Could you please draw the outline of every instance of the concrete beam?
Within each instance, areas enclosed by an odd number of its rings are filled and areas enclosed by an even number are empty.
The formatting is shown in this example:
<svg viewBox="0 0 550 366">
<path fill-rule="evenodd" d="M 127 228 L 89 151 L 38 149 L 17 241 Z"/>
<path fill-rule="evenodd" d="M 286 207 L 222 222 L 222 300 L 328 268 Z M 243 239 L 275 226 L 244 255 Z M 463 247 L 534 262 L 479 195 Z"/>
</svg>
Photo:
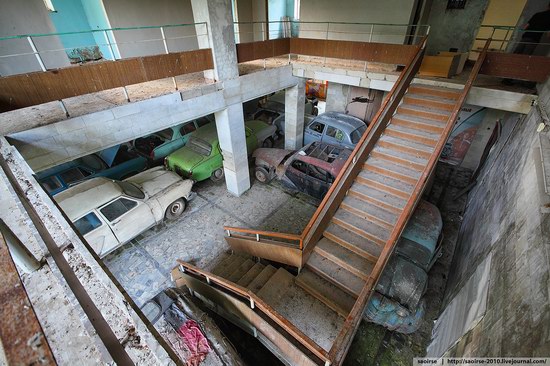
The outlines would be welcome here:
<svg viewBox="0 0 550 366">
<path fill-rule="evenodd" d="M 9 135 L 10 140 L 17 148 L 35 172 L 108 148 L 189 120 L 220 111 L 228 106 L 250 100 L 296 85 L 300 80 L 291 74 L 291 65 L 253 73 L 202 88 L 183 92 L 177 92 L 147 100 L 131 103 L 108 110 L 77 117 Z M 6 130 L 10 131 L 10 126 L 0 126 Z"/>
<path fill-rule="evenodd" d="M 305 79 L 301 79 L 299 83 L 296 86 L 286 89 L 285 94 L 285 149 L 295 150 L 301 148 L 303 145 L 304 121 L 305 109 Z"/>
</svg>

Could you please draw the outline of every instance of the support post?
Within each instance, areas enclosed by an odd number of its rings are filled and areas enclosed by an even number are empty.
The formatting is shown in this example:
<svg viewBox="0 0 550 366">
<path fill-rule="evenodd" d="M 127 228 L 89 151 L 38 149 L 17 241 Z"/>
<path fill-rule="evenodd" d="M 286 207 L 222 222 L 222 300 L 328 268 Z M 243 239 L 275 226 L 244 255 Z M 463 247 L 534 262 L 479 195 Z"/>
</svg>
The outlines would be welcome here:
<svg viewBox="0 0 550 366">
<path fill-rule="evenodd" d="M 47 71 L 47 70 L 43 61 L 41 57 L 31 36 L 27 36 L 27 40 L 39 64 L 42 71 Z"/>
<path fill-rule="evenodd" d="M 285 149 L 300 149 L 303 145 L 304 116 L 305 110 L 305 79 L 301 78 L 296 86 L 289 88 L 285 90 Z"/>
</svg>

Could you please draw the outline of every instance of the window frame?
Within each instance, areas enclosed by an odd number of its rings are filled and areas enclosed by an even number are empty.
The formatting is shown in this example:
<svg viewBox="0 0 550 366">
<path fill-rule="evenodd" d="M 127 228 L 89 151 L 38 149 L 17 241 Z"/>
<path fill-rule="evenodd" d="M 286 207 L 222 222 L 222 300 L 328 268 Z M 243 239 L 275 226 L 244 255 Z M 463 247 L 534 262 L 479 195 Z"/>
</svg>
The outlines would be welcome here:
<svg viewBox="0 0 550 366">
<path fill-rule="evenodd" d="M 123 195 L 122 195 L 97 208 L 97 210 L 100 214 L 105 220 L 108 224 L 114 224 L 116 223 L 131 211 L 136 208 L 137 208 L 140 202 L 137 200 L 127 196 Z M 131 208 L 126 211 L 121 215 L 111 220 L 104 214 L 102 210 L 116 201 L 121 200 L 121 199 L 125 199 L 129 201 L 133 202 L 136 204 Z"/>
<path fill-rule="evenodd" d="M 93 232 L 99 228 L 104 225 L 104 223 L 102 219 L 102 216 L 94 210 L 92 210 L 72 222 L 77 232 L 81 234 L 83 236 L 87 235 Z M 100 224 L 89 231 L 85 233 L 83 233 L 78 229 L 77 222 L 90 215 L 94 215 L 97 220 Z"/>
</svg>

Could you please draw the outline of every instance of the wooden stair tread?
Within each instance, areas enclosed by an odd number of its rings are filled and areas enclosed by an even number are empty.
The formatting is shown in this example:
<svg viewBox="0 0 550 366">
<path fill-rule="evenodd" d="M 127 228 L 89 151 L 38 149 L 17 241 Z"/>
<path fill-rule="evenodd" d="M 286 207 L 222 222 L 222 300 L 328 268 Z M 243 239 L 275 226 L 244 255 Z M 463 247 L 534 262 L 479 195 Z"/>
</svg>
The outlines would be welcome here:
<svg viewBox="0 0 550 366">
<path fill-rule="evenodd" d="M 283 268 L 279 268 L 269 279 L 264 285 L 257 293 L 258 296 L 271 306 L 275 307 L 289 288 L 294 281 L 294 276 L 288 272 Z"/>
<path fill-rule="evenodd" d="M 440 96 L 446 98 L 458 100 L 463 90 L 443 87 L 439 87 L 430 85 L 422 84 L 411 84 L 409 87 L 408 92 L 417 94 L 428 95 Z"/>
<path fill-rule="evenodd" d="M 231 262 L 235 260 L 236 259 L 232 256 L 234 255 L 229 255 L 229 256 L 221 261 L 212 269 L 212 273 L 219 276 L 224 271 L 230 266 Z"/>
<path fill-rule="evenodd" d="M 382 154 L 395 157 L 406 162 L 406 163 L 402 165 L 414 164 L 416 166 L 420 166 L 424 167 L 428 164 L 428 159 L 418 155 L 403 152 L 403 151 L 388 148 L 384 146 L 376 145 L 373 150 L 373 152 L 378 152 Z"/>
<path fill-rule="evenodd" d="M 352 296 L 357 297 L 362 289 L 366 281 L 356 276 L 346 269 L 341 267 L 335 263 L 313 251 L 309 257 L 305 267 L 319 276 L 338 287 Z"/>
<path fill-rule="evenodd" d="M 248 271 L 248 272 L 238 280 L 237 284 L 244 287 L 248 286 L 261 272 L 265 267 L 263 264 L 259 263 L 255 263 Z"/>
<path fill-rule="evenodd" d="M 236 283 L 254 266 L 255 262 L 250 259 L 246 259 L 243 263 L 232 272 L 227 278 L 229 280 Z"/>
<path fill-rule="evenodd" d="M 364 165 L 364 169 L 371 170 L 370 167 L 375 167 L 392 172 L 399 175 L 400 179 L 413 178 L 411 179 L 407 179 L 407 183 L 411 184 L 420 178 L 422 174 L 419 170 L 411 168 L 402 164 L 400 164 L 394 161 L 390 161 L 385 158 L 380 157 L 376 156 L 370 156 L 367 160 Z"/>
<path fill-rule="evenodd" d="M 390 123 L 386 129 L 395 130 L 419 136 L 432 140 L 436 143 L 438 141 L 441 135 L 440 133 L 436 133 L 419 130 L 413 129 L 406 127 L 398 125 L 394 125 Z"/>
<path fill-rule="evenodd" d="M 359 174 L 357 180 L 361 182 L 365 181 L 370 182 L 375 182 L 379 184 L 375 187 L 383 190 L 383 188 L 378 187 L 380 186 L 385 186 L 396 191 L 403 192 L 398 194 L 391 192 L 389 192 L 404 198 L 409 196 L 414 189 L 414 185 L 410 183 L 405 182 L 402 180 L 387 176 L 370 170 L 364 169 Z"/>
<path fill-rule="evenodd" d="M 245 287 L 251 290 L 252 292 L 256 293 L 261 290 L 261 289 L 277 270 L 276 268 L 270 265 L 268 265 Z"/>
<path fill-rule="evenodd" d="M 315 252 L 349 271 L 355 275 L 365 280 L 367 280 L 373 268 L 374 264 L 373 262 L 351 251 L 331 240 L 325 237 L 323 237 L 316 245 L 314 249 Z"/>
<path fill-rule="evenodd" d="M 440 96 L 427 95 L 423 94 L 408 93 L 402 98 L 403 103 L 420 106 L 433 107 L 441 110 L 452 111 L 456 103 L 456 100 L 451 99 Z"/>
<path fill-rule="evenodd" d="M 439 120 L 443 122 L 447 120 L 451 114 L 450 111 L 446 110 L 439 109 L 434 106 L 426 107 L 412 104 L 402 103 L 397 109 L 397 113 L 403 115 L 411 115 L 420 116 L 424 118 L 431 119 Z"/>
<path fill-rule="evenodd" d="M 369 219 L 379 224 L 388 228 L 392 228 L 397 221 L 397 215 L 390 211 L 381 208 L 375 205 L 367 204 L 363 201 L 353 196 L 348 195 L 342 200 L 341 208 L 351 212 L 365 219 Z"/>
<path fill-rule="evenodd" d="M 339 209 L 332 218 L 332 222 L 349 230 L 354 232 L 359 235 L 371 240 L 380 245 L 384 245 L 389 238 L 390 230 L 386 227 L 377 224 L 371 221 L 363 219 L 360 217 L 344 209 Z"/>
<path fill-rule="evenodd" d="M 232 254 L 230 258 L 233 260 L 228 263 L 228 264 L 223 270 L 219 272 L 219 276 L 227 279 L 240 265 L 246 261 L 246 258 L 236 254 Z"/>
<path fill-rule="evenodd" d="M 389 135 L 382 135 L 377 143 L 378 147 L 379 146 L 389 147 L 397 150 L 400 149 L 405 149 L 405 152 L 409 152 L 423 156 L 428 160 L 434 150 L 434 147 L 398 137 Z"/>
<path fill-rule="evenodd" d="M 304 268 L 296 278 L 295 283 L 307 292 L 343 317 L 346 317 L 352 309 L 356 299 L 344 291 L 305 268 Z"/>
<path fill-rule="evenodd" d="M 330 223 L 324 231 L 323 235 L 331 240 L 364 257 L 370 260 L 376 260 L 382 252 L 382 244 L 363 237 L 348 229 L 334 223 Z"/>
<path fill-rule="evenodd" d="M 453 108 L 456 102 L 456 99 L 444 97 L 444 96 L 433 95 L 418 93 L 413 92 L 409 92 L 404 95 L 404 97 L 416 98 L 431 101 L 445 103 L 450 104 Z"/>
<path fill-rule="evenodd" d="M 442 133 L 446 125 L 445 122 L 437 120 L 432 120 L 410 115 L 398 114 L 393 116 L 391 120 L 391 124 L 395 125 L 399 125 L 408 128 L 435 133 Z"/>
<path fill-rule="evenodd" d="M 348 194 L 354 195 L 360 199 L 369 203 L 374 204 L 382 208 L 395 213 L 400 213 L 405 206 L 407 201 L 403 198 L 394 195 L 365 184 L 355 181 L 350 188 Z"/>
</svg>

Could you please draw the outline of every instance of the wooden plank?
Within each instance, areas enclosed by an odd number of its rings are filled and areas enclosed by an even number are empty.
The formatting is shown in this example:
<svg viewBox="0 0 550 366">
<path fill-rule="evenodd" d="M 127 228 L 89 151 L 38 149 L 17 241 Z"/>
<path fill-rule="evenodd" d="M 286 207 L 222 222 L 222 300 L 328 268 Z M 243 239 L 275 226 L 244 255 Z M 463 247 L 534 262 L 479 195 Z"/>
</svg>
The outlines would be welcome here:
<svg viewBox="0 0 550 366">
<path fill-rule="evenodd" d="M 249 289 L 254 293 L 257 293 L 273 275 L 276 271 L 276 268 L 270 265 L 268 265 L 245 287 Z"/>
<path fill-rule="evenodd" d="M 506 78 L 516 79 L 541 83 L 545 82 L 550 74 L 550 57 L 516 54 L 511 54 L 499 52 L 488 52 L 481 67 L 480 74 L 482 74 Z"/>
<path fill-rule="evenodd" d="M 253 267 L 255 263 L 251 260 L 247 259 L 242 263 L 235 269 L 233 271 L 227 278 L 229 280 L 236 283 Z"/>
<path fill-rule="evenodd" d="M 237 59 L 239 63 L 260 59 L 284 55 L 290 53 L 290 39 L 288 38 L 262 41 L 242 43 L 236 45 L 237 51 Z"/>
<path fill-rule="evenodd" d="M 28 73 L 0 78 L 0 111 L 2 112 L 77 96 L 144 82 L 211 69 L 213 68 L 212 54 L 210 49 L 200 49 L 202 50 L 189 51 L 167 54 L 124 59 L 113 61 L 104 61 L 91 63 L 43 72 Z"/>
<path fill-rule="evenodd" d="M 241 286 L 246 287 L 262 272 L 265 267 L 262 263 L 257 263 L 236 283 Z"/>
<path fill-rule="evenodd" d="M 319 254 L 351 272 L 355 275 L 366 280 L 368 277 L 374 265 L 374 261 L 370 261 L 354 252 L 349 250 L 333 241 L 330 240 L 324 236 L 317 244 L 314 250 Z"/>
<path fill-rule="evenodd" d="M 451 71 L 452 67 L 455 57 L 458 59 L 460 56 L 428 56 L 424 56 L 418 75 L 448 78 L 451 76 Z"/>
<path fill-rule="evenodd" d="M 266 303 L 275 308 L 284 295 L 288 290 L 294 281 L 294 276 L 292 275 L 283 268 L 279 268 L 264 285 L 257 293 L 258 297 L 262 298 Z"/>
<path fill-rule="evenodd" d="M 282 243 L 266 240 L 258 241 L 243 237 L 233 235 L 225 238 L 227 242 L 233 250 L 240 252 L 244 252 L 256 257 L 264 258 L 270 260 L 280 263 L 287 264 L 299 268 L 301 267 L 302 255 L 302 251 L 296 246 L 292 246 Z"/>
</svg>

